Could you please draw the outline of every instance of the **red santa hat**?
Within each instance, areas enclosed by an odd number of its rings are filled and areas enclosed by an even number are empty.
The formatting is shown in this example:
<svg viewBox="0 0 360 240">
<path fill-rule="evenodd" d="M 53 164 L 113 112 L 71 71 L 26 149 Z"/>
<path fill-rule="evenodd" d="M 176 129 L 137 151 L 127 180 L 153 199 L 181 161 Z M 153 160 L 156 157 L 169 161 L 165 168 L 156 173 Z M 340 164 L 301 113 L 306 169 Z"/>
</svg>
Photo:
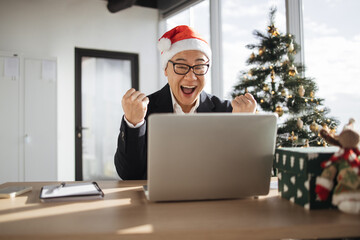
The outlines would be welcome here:
<svg viewBox="0 0 360 240">
<path fill-rule="evenodd" d="M 161 52 L 161 57 L 160 62 L 162 69 L 165 69 L 169 60 L 175 55 L 180 52 L 187 50 L 198 50 L 202 52 L 207 56 L 210 61 L 211 57 L 211 50 L 209 45 L 195 30 L 190 27 L 185 25 L 181 25 L 174 28 L 165 33 L 158 41 L 158 48 Z"/>
</svg>

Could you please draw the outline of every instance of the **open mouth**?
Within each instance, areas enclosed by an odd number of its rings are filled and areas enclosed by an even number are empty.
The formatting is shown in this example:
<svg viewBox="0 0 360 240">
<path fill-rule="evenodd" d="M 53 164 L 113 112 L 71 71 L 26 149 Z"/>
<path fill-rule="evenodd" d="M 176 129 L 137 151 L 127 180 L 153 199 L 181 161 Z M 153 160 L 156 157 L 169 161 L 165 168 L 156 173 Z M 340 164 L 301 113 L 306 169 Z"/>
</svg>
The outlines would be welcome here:
<svg viewBox="0 0 360 240">
<path fill-rule="evenodd" d="M 196 87 L 197 86 L 181 86 L 181 89 L 184 94 L 191 94 L 195 91 Z"/>
</svg>

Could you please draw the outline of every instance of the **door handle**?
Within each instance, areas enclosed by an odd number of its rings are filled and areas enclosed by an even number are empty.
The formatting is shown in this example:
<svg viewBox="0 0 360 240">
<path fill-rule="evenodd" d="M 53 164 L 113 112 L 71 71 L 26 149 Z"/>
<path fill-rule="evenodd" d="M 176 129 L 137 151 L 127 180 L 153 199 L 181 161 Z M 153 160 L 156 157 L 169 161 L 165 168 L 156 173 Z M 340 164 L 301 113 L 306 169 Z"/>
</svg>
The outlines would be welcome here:
<svg viewBox="0 0 360 240">
<path fill-rule="evenodd" d="M 90 128 L 86 127 L 77 126 L 76 129 L 76 134 L 77 138 L 81 139 L 82 137 L 82 132 L 83 130 L 87 130 Z"/>
<path fill-rule="evenodd" d="M 77 126 L 76 129 L 78 131 L 87 130 L 90 128 L 86 127 Z"/>
</svg>

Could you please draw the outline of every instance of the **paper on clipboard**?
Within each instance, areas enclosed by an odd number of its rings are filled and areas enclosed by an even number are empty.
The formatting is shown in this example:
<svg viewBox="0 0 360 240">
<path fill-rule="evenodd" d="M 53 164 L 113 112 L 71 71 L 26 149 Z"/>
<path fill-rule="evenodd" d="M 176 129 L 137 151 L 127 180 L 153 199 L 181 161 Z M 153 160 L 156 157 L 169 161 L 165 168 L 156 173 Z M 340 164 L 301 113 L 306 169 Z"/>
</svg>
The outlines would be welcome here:
<svg viewBox="0 0 360 240">
<path fill-rule="evenodd" d="M 80 183 L 71 183 L 67 184 L 63 183 L 59 185 L 49 185 L 42 187 L 40 194 L 40 198 L 43 202 L 50 201 L 58 201 L 81 200 L 87 200 L 100 199 L 104 197 L 104 194 L 96 182 L 84 182 Z"/>
</svg>

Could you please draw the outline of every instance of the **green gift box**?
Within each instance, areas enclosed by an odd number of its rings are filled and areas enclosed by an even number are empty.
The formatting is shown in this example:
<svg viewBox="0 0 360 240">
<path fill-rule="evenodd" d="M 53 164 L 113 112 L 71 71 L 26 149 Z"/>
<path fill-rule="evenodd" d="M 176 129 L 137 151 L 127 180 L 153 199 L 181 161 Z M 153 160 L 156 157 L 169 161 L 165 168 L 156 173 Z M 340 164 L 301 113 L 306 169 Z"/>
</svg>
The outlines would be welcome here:
<svg viewBox="0 0 360 240">
<path fill-rule="evenodd" d="M 321 163 L 329 159 L 333 154 L 340 149 L 337 147 L 310 147 L 306 148 L 282 148 L 276 149 L 275 154 L 274 167 L 277 171 L 278 181 L 278 189 L 282 197 L 302 206 L 307 209 L 315 209 L 332 208 L 331 197 L 326 201 L 322 201 L 316 200 L 315 185 L 316 177 L 321 175 L 322 172 Z"/>
</svg>

